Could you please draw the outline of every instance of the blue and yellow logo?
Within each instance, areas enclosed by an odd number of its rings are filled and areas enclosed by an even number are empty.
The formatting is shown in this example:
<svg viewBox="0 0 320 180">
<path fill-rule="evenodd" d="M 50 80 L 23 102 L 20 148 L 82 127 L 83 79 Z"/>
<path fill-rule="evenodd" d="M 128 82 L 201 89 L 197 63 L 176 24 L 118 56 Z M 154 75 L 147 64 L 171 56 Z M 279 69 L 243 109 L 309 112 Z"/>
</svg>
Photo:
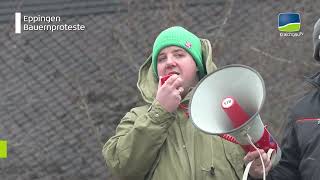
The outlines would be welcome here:
<svg viewBox="0 0 320 180">
<path fill-rule="evenodd" d="M 278 16 L 278 30 L 282 32 L 295 32 L 300 31 L 300 14 L 298 13 L 280 13 Z"/>
</svg>

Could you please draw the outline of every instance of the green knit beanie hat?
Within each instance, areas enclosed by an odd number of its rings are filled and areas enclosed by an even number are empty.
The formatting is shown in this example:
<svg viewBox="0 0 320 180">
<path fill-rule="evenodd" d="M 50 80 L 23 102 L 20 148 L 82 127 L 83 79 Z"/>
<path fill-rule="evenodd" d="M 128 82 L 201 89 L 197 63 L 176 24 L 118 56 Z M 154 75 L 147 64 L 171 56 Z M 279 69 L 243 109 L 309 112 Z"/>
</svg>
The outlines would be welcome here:
<svg viewBox="0 0 320 180">
<path fill-rule="evenodd" d="M 153 46 L 152 57 L 152 67 L 155 75 L 158 79 L 157 65 L 157 61 L 158 55 L 162 49 L 167 47 L 170 46 L 177 46 L 182 48 L 188 52 L 193 58 L 196 64 L 199 71 L 199 76 L 200 79 L 205 76 L 205 69 L 202 62 L 202 58 L 201 43 L 199 38 L 195 35 L 187 30 L 183 28 L 178 26 L 174 26 L 174 27 L 169 28 L 161 32 L 156 39 Z"/>
</svg>

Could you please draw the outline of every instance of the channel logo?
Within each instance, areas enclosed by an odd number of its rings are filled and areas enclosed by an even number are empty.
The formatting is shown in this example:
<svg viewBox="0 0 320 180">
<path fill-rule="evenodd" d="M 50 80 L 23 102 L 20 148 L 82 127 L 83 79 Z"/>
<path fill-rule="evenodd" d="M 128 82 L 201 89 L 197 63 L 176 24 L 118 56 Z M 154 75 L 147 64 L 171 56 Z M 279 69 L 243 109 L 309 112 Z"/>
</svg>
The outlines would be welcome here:
<svg viewBox="0 0 320 180">
<path fill-rule="evenodd" d="M 280 13 L 278 16 L 278 30 L 282 32 L 295 32 L 300 31 L 301 22 L 300 19 L 300 14 L 298 13 Z"/>
</svg>

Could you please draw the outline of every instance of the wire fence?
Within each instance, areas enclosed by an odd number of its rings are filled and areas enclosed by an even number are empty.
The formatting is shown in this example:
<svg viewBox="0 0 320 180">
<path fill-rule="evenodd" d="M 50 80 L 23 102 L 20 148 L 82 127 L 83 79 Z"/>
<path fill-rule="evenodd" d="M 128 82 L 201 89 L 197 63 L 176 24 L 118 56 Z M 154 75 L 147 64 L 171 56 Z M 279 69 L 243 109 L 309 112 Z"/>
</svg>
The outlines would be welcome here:
<svg viewBox="0 0 320 180">
<path fill-rule="evenodd" d="M 143 1 L 84 1 L 80 3 L 63 0 L 44 2 L 29 0 L 3 3 L 0 14 L 0 39 L 2 43 L 0 50 L 0 139 L 8 140 L 8 159 L 0 159 L 0 178 L 7 180 L 31 180 L 39 179 L 43 180 L 60 179 L 76 180 L 99 179 L 114 179 L 107 168 L 101 153 L 103 144 L 113 135 L 117 124 L 127 111 L 139 104 L 143 104 L 136 86 L 138 68 L 151 52 L 152 43 L 159 32 L 169 26 L 182 25 L 199 36 L 210 40 L 213 46 L 214 61 L 219 67 L 230 64 L 244 64 L 252 67 L 260 73 L 265 81 L 267 94 L 265 103 L 260 114 L 278 141 L 280 140 L 289 109 L 309 88 L 303 84 L 303 76 L 313 74 L 320 66 L 312 59 L 312 35 L 313 25 L 320 16 L 320 1 L 309 0 L 281 2 L 276 0 L 264 1 L 209 0 L 173 1 Z M 20 34 L 14 34 L 14 22 L 13 13 L 19 10 L 30 15 L 50 15 L 61 16 L 63 23 L 77 23 L 86 25 L 86 30 L 70 32 L 25 31 Z M 280 37 L 277 25 L 278 13 L 289 12 L 300 12 L 302 37 Z"/>
</svg>

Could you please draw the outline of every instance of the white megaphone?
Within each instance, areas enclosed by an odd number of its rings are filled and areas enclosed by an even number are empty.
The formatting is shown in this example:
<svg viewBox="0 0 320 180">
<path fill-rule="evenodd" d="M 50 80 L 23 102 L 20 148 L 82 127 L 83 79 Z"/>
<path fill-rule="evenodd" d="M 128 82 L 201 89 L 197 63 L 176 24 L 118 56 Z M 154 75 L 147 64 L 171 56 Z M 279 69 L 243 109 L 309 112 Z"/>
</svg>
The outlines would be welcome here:
<svg viewBox="0 0 320 180">
<path fill-rule="evenodd" d="M 218 135 L 232 142 L 240 144 L 246 152 L 252 151 L 256 150 L 254 146 L 258 148 L 263 149 L 267 152 L 270 149 L 275 149 L 274 153 L 271 158 L 272 164 L 276 165 L 279 161 L 281 157 L 281 151 L 278 145 L 274 139 L 263 124 L 260 118 L 259 113 L 262 107 L 265 97 L 265 88 L 263 79 L 258 72 L 248 66 L 240 65 L 230 65 L 219 69 L 203 78 L 195 88 L 190 102 L 189 103 L 189 112 L 191 120 L 197 128 L 206 133 L 214 135 Z"/>
</svg>

